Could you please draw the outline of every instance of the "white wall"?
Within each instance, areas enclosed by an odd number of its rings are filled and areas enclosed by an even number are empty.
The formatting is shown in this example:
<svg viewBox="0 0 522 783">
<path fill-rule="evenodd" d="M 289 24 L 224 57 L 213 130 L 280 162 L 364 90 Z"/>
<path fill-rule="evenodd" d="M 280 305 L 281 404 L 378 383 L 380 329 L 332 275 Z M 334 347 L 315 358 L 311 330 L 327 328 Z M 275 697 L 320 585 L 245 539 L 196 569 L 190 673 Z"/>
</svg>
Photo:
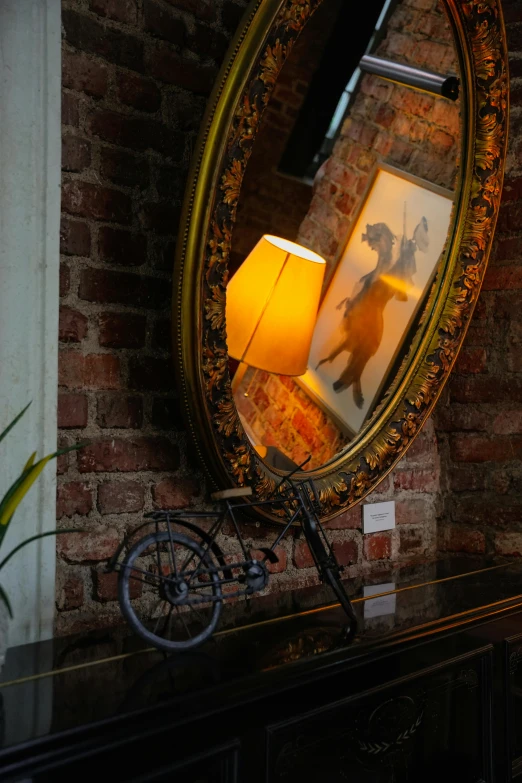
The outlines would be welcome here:
<svg viewBox="0 0 522 783">
<path fill-rule="evenodd" d="M 31 408 L 0 447 L 0 490 L 1 494 L 21 470 L 30 453 L 36 449 L 40 457 L 56 449 L 57 345 L 59 278 L 60 161 L 60 0 L 0 0 L 0 429 L 4 426 L 32 399 Z M 51 637 L 54 611 L 55 561 L 55 538 L 49 537 L 21 551 L 0 575 L 0 584 L 9 592 L 15 616 L 10 629 L 10 644 L 20 644 Z M 55 462 L 48 465 L 16 513 L 2 547 L 4 554 L 21 539 L 55 527 Z"/>
</svg>

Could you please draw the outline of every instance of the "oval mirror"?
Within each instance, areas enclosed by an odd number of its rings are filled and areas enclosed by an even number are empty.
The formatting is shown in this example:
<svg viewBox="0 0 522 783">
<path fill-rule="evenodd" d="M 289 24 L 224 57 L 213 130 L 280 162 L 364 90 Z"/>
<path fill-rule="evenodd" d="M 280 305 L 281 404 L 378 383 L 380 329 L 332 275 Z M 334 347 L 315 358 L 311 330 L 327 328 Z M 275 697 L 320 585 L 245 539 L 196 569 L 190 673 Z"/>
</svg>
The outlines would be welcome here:
<svg viewBox="0 0 522 783">
<path fill-rule="evenodd" d="M 505 37 L 498 0 L 412 2 L 385 0 L 356 7 L 346 0 L 254 0 L 240 26 L 209 103 L 189 178 L 175 272 L 174 335 L 179 381 L 191 433 L 199 455 L 213 483 L 220 487 L 251 484 L 257 498 L 267 497 L 285 471 L 298 468 L 315 479 L 327 519 L 362 499 L 389 472 L 420 430 L 447 380 L 471 317 L 485 269 L 499 204 L 506 146 L 507 98 Z"/>
</svg>

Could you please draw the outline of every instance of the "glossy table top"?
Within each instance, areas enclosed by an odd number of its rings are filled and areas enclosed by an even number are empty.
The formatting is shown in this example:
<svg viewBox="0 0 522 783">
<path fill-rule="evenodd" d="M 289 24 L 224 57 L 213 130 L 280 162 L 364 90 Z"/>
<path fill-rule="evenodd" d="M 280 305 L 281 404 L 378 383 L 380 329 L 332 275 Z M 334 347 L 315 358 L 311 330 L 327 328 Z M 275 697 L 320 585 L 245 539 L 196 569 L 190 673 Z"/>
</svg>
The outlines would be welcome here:
<svg viewBox="0 0 522 783">
<path fill-rule="evenodd" d="M 477 559 L 456 559 L 445 562 L 427 563 L 383 571 L 346 583 L 359 618 L 360 630 L 352 644 L 345 643 L 345 615 L 324 586 L 264 596 L 225 607 L 218 633 L 196 652 L 169 657 L 148 648 L 124 626 L 10 649 L 0 679 L 0 696 L 3 708 L 3 735 L 1 746 L 5 748 L 33 739 L 174 700 L 180 709 L 190 709 L 190 702 L 222 697 L 231 689 L 259 687 L 270 678 L 277 677 L 280 683 L 290 682 L 293 675 L 316 656 L 347 659 L 373 653 L 430 628 L 434 632 L 457 618 L 462 623 L 512 602 L 522 602 L 522 563 L 491 564 Z"/>
</svg>

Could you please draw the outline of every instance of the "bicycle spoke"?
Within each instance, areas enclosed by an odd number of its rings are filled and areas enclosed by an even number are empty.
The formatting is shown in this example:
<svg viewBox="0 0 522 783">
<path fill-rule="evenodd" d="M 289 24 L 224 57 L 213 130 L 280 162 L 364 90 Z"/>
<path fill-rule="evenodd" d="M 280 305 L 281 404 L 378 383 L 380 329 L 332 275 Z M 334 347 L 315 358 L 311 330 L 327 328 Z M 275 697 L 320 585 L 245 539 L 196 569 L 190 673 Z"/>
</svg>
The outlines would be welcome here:
<svg viewBox="0 0 522 783">
<path fill-rule="evenodd" d="M 156 634 L 161 620 L 164 612 L 160 612 L 158 618 L 154 627 L 153 633 Z M 161 605 L 163 607 L 167 604 L 167 600 L 163 599 L 156 606 L 156 608 Z"/>
<path fill-rule="evenodd" d="M 184 617 L 184 613 L 182 612 L 181 611 L 179 606 L 176 606 L 176 607 L 178 614 L 179 618 L 180 617 L 183 624 L 190 639 L 192 636 L 189 629 L 185 619 Z"/>
</svg>

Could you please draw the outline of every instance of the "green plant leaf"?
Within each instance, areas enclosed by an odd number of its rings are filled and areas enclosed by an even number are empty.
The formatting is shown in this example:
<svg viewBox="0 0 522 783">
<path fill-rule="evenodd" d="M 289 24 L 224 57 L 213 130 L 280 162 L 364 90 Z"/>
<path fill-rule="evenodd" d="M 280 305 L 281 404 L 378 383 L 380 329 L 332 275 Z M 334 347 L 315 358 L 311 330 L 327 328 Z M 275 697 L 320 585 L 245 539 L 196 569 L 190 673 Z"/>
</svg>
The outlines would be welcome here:
<svg viewBox="0 0 522 783">
<path fill-rule="evenodd" d="M 7 525 L 17 507 L 32 485 L 36 480 L 46 465 L 55 455 L 53 454 L 39 460 L 36 464 L 28 468 L 22 475 L 21 480 L 15 490 L 10 496 L 6 503 L 2 502 L 3 507 L 0 516 L 0 527 Z"/>
<path fill-rule="evenodd" d="M 35 455 L 31 455 L 22 473 L 5 494 L 0 503 L 0 544 L 3 539 L 8 526 L 16 509 L 30 488 L 42 471 L 48 461 L 65 453 L 81 448 L 87 444 L 81 443 L 69 446 L 59 450 L 43 458 L 35 464 L 32 464 L 34 460 Z"/>
<path fill-rule="evenodd" d="M 0 443 L 9 432 L 16 424 L 24 414 L 30 405 L 32 401 L 26 405 L 23 409 L 15 418 L 3 431 L 0 435 Z"/>
<path fill-rule="evenodd" d="M 67 533 L 80 533 L 87 532 L 82 528 L 66 528 L 62 529 L 58 529 L 37 534 L 25 540 L 16 546 L 0 563 L 0 571 L 6 564 L 17 552 L 28 544 L 39 539 L 53 535 L 55 536 Z"/>
<path fill-rule="evenodd" d="M 37 453 L 36 451 L 31 454 L 25 465 L 23 470 L 24 472 L 30 468 L 34 463 L 34 461 Z"/>
<path fill-rule="evenodd" d="M 0 600 L 3 600 L 7 608 L 10 618 L 13 619 L 13 614 L 11 604 L 6 592 L 4 590 L 0 584 Z"/>
<path fill-rule="evenodd" d="M 32 468 L 32 466 L 23 472 L 13 483 L 0 502 L 0 516 L 2 515 L 5 508 L 12 497 Z M 0 546 L 12 517 L 12 513 L 5 526 L 0 526 Z"/>
</svg>

